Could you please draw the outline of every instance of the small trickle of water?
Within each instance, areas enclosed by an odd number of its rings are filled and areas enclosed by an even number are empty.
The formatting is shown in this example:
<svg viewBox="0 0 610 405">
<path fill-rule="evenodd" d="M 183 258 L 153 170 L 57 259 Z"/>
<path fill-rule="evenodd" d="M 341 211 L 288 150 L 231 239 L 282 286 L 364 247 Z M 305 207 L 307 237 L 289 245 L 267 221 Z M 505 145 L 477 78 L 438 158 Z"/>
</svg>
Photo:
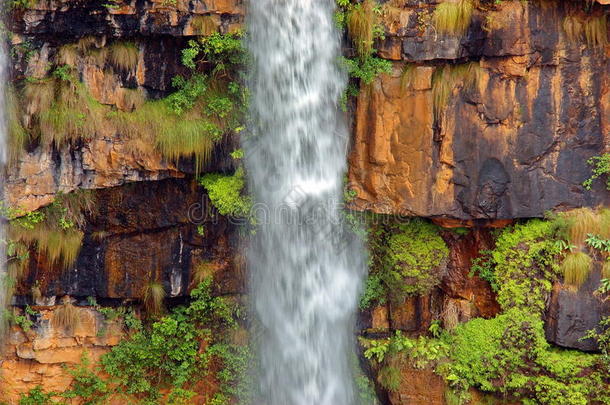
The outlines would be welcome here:
<svg viewBox="0 0 610 405">
<path fill-rule="evenodd" d="M 340 38 L 333 20 L 334 0 L 251 0 L 248 16 L 248 46 L 252 56 L 250 81 L 252 133 L 244 145 L 250 190 L 256 201 L 257 231 L 248 255 L 252 274 L 251 289 L 255 311 L 262 329 L 259 333 L 260 395 L 254 403 L 268 405 L 352 405 L 356 403 L 349 359 L 353 350 L 353 321 L 363 273 L 363 246 L 345 227 L 339 204 L 342 200 L 342 182 L 346 167 L 347 130 L 337 106 L 347 78 L 339 68 Z"/>
</svg>

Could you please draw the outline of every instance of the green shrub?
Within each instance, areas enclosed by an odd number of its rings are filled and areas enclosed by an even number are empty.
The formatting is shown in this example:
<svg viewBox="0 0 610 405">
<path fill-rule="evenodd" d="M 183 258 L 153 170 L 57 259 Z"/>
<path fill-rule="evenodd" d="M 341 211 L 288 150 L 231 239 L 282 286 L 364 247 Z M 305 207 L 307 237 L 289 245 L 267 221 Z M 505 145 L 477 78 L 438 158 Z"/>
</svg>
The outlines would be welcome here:
<svg viewBox="0 0 610 405">
<path fill-rule="evenodd" d="M 438 228 L 433 224 L 419 220 L 412 220 L 407 223 L 398 225 L 391 236 L 387 239 L 386 256 L 384 266 L 380 276 L 387 287 L 392 298 L 399 301 L 410 295 L 419 295 L 427 293 L 440 282 L 441 268 L 448 256 L 449 251 L 445 243 L 438 233 Z"/>
<path fill-rule="evenodd" d="M 243 193 L 245 185 L 244 173 L 243 168 L 239 168 L 233 175 L 225 175 L 214 173 L 205 175 L 199 179 L 199 183 L 205 188 L 212 203 L 221 215 L 236 217 L 249 217 L 252 204 L 250 197 L 244 196 Z"/>
<path fill-rule="evenodd" d="M 498 295 L 498 302 L 504 311 L 514 307 L 541 313 L 544 309 L 544 298 L 551 290 L 553 282 L 558 279 L 559 273 L 558 256 L 562 252 L 555 242 L 557 227 L 552 221 L 532 220 L 503 230 L 498 239 L 492 257 L 495 264 L 495 271 L 497 282 L 501 286 Z"/>
</svg>

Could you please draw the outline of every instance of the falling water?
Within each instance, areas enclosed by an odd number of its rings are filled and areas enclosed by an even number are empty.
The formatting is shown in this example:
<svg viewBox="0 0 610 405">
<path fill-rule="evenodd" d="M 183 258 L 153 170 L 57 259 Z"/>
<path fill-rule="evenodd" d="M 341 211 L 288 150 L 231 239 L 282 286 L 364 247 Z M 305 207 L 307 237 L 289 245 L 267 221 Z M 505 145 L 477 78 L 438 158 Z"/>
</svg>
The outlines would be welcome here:
<svg viewBox="0 0 610 405">
<path fill-rule="evenodd" d="M 347 129 L 336 107 L 347 80 L 337 64 L 340 53 L 340 37 L 333 20 L 334 0 L 251 0 L 249 13 L 248 46 L 253 58 L 250 77 L 252 134 L 244 144 L 251 191 L 256 201 L 257 232 L 248 256 L 253 278 L 251 284 L 254 308 L 262 329 L 259 337 L 260 397 L 255 404 L 274 405 L 352 405 L 357 402 L 353 390 L 350 355 L 352 351 L 353 321 L 363 271 L 362 246 L 345 227 L 339 203 L 342 197 L 342 182 L 346 167 Z"/>
</svg>

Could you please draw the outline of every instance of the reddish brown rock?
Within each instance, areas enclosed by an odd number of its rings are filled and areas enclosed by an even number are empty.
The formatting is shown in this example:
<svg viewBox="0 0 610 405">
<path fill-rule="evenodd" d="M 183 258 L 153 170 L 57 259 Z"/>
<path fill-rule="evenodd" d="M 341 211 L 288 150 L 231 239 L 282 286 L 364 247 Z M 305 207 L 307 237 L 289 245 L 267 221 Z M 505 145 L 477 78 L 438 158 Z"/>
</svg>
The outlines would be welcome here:
<svg viewBox="0 0 610 405">
<path fill-rule="evenodd" d="M 400 369 L 401 375 L 399 390 L 389 393 L 390 401 L 392 405 L 445 405 L 445 391 L 447 388 L 443 378 L 439 376 L 429 369 L 415 369 L 406 365 Z"/>
</svg>

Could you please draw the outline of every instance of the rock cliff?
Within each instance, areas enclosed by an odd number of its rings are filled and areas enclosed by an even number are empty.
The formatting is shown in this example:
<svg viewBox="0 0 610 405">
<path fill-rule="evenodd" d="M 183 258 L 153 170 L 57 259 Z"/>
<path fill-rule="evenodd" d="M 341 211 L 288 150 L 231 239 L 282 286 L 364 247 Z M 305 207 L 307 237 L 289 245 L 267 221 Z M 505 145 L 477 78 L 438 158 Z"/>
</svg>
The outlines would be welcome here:
<svg viewBox="0 0 610 405">
<path fill-rule="evenodd" d="M 607 0 L 597 0 L 584 14 L 580 2 L 534 1 L 480 2 L 464 35 L 439 32 L 431 20 L 439 1 L 390 0 L 378 8 L 385 35 L 374 43 L 380 57 L 392 62 L 391 71 L 361 85 L 357 96 L 348 102 L 348 115 L 353 131 L 349 155 L 348 188 L 355 193 L 349 207 L 355 210 L 429 219 L 446 228 L 439 232 L 449 252 L 438 284 L 427 294 L 381 304 L 360 312 L 359 329 L 366 335 L 384 336 L 398 329 L 411 336 L 426 334 L 435 320 L 454 325 L 479 317 L 492 318 L 502 310 L 487 280 L 472 274 L 472 261 L 494 247 L 494 229 L 553 211 L 610 205 L 610 194 L 599 179 L 589 191 L 581 184 L 592 175 L 587 159 L 610 152 L 610 53 L 607 28 L 600 44 L 567 34 L 566 23 L 571 18 L 606 18 L 610 10 Z M 93 132 L 65 142 L 46 143 L 43 136 L 32 136 L 13 156 L 4 187 L 7 205 L 29 212 L 48 206 L 61 195 L 80 189 L 94 189 L 96 211 L 88 213 L 82 226 L 83 238 L 74 263 L 65 268 L 32 248 L 12 301 L 22 314 L 27 303 L 37 311 L 31 331 L 13 326 L 0 367 L 3 377 L 0 399 L 16 404 L 20 394 L 41 384 L 46 390 L 64 390 L 73 379 L 60 365 L 78 362 L 86 351 L 94 361 L 121 340 L 122 331 L 103 328 L 104 318 L 87 300 L 89 296 L 110 307 L 140 301 L 150 280 L 160 280 L 171 305 L 185 301 L 203 262 L 214 278 L 214 294 L 234 297 L 245 293 L 244 258 L 239 252 L 238 227 L 233 219 L 218 214 L 205 189 L 196 183 L 197 164 L 188 156 L 170 156 L 147 137 L 139 143 L 113 119 L 103 121 Z M 246 8 L 242 0 L 183 0 L 86 2 L 78 0 L 40 1 L 13 9 L 7 26 L 11 32 L 11 80 L 18 90 L 35 80 L 48 80 L 58 59 L 71 66 L 90 99 L 113 115 L 135 111 L 142 102 L 164 99 L 175 90 L 171 78 L 189 73 L 180 59 L 189 41 L 203 35 L 235 33 L 243 28 Z M 548 297 L 544 318 L 547 341 L 562 347 L 593 351 L 596 343 L 579 339 L 610 312 L 608 304 L 594 295 L 602 274 L 598 267 L 577 294 L 557 282 Z M 388 393 L 389 404 L 445 404 L 446 383 L 430 370 L 408 366 L 402 367 L 400 389 Z M 238 131 L 228 131 L 213 147 L 200 172 L 233 172 L 238 164 L 228 155 L 238 147 Z M 57 330 L 50 321 L 64 296 L 73 298 L 85 321 L 72 332 Z M 128 68 L 121 68 L 109 57 L 96 57 L 116 43 L 129 41 L 136 49 Z M 18 91 L 19 118 L 35 127 L 39 98 Z M 449 229 L 462 226 L 471 228 L 463 235 Z M 346 54 L 353 53 L 346 38 Z"/>
</svg>

